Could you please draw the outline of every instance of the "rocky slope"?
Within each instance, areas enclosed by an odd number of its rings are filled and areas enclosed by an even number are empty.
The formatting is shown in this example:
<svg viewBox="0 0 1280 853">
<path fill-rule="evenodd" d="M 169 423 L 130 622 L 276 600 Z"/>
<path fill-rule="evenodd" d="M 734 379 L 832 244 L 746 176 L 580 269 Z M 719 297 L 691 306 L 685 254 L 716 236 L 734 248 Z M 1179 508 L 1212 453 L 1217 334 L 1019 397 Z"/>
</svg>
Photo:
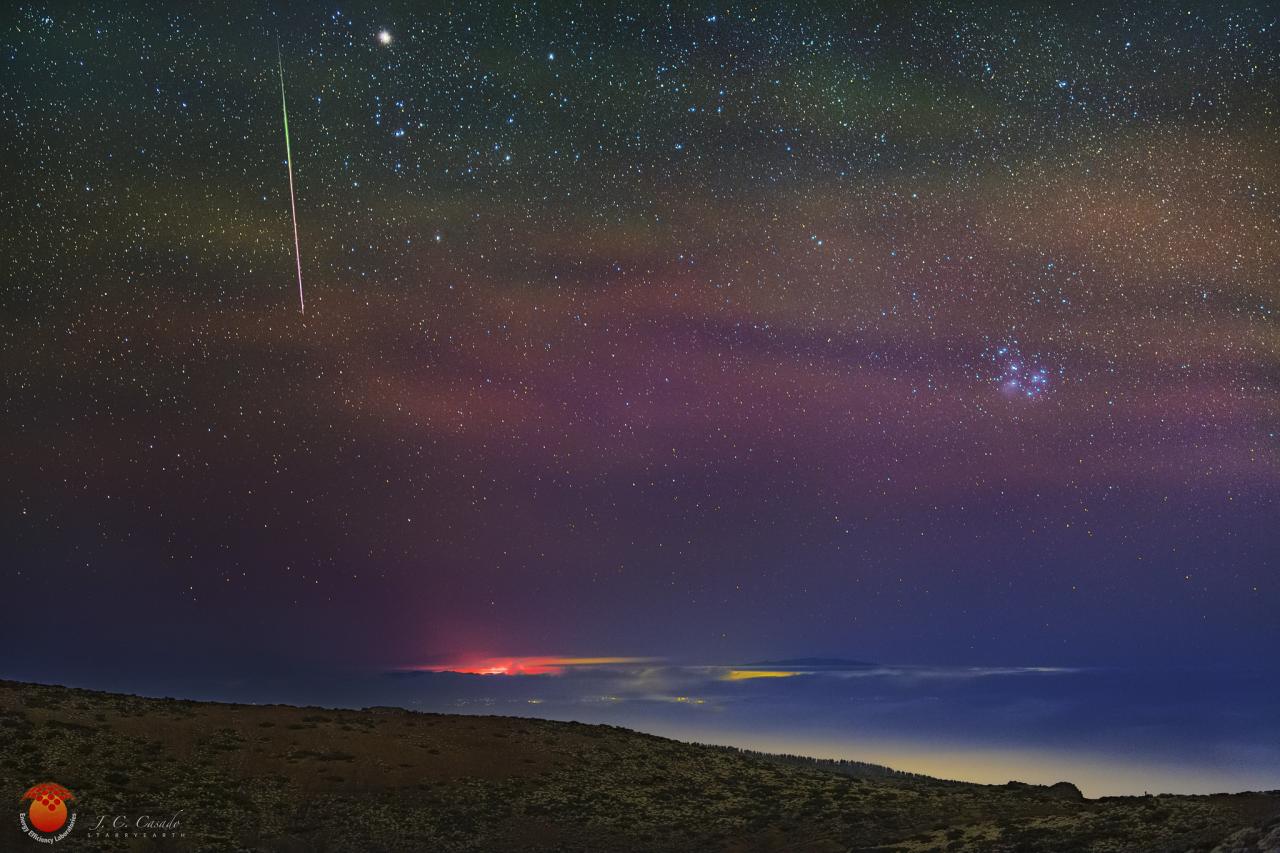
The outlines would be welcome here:
<svg viewBox="0 0 1280 853">
<path fill-rule="evenodd" d="M 842 766 L 677 742 L 617 728 L 516 718 L 421 714 L 396 709 L 334 710 L 154 699 L 0 681 L 0 791 L 10 791 L 15 808 L 22 793 L 37 782 L 56 781 L 74 792 L 77 824 L 58 849 L 353 851 L 845 851 L 1254 851 L 1272 849 L 1280 837 L 1280 792 L 1227 795 L 1082 799 L 1073 786 L 983 786 L 929 779 L 850 762 Z M 178 828 L 134 834 L 137 818 L 163 819 L 178 814 Z M 12 825 L 0 839 L 0 849 L 41 849 Z M 126 825 L 123 837 L 92 832 L 102 818 L 106 826 L 121 815 Z"/>
</svg>

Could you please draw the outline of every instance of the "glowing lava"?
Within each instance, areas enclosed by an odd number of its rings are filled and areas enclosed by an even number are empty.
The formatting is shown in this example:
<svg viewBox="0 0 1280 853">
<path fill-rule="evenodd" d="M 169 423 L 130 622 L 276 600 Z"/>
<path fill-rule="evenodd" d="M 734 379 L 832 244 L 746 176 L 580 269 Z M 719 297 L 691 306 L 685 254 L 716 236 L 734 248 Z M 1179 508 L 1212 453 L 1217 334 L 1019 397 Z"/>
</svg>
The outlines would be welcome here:
<svg viewBox="0 0 1280 853">
<path fill-rule="evenodd" d="M 449 664 L 416 666 L 410 669 L 425 672 L 447 672 L 482 675 L 562 675 L 568 668 L 607 665 L 631 664 L 649 662 L 655 659 L 638 657 L 566 657 L 547 656 L 535 657 L 486 658 Z"/>
</svg>

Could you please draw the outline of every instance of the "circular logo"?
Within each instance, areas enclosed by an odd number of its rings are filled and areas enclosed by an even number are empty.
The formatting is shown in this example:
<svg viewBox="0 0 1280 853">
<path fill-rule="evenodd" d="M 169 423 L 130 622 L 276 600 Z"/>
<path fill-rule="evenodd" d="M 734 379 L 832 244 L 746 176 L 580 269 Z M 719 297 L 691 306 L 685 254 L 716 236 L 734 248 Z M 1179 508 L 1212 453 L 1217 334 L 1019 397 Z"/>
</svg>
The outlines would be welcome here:
<svg viewBox="0 0 1280 853">
<path fill-rule="evenodd" d="M 22 800 L 30 802 L 25 814 L 20 814 L 20 820 L 24 830 L 33 838 L 44 841 L 57 841 L 64 837 L 74 824 L 75 813 L 69 811 L 67 803 L 75 799 L 71 791 L 54 782 L 44 782 L 32 787 L 23 795 Z"/>
</svg>

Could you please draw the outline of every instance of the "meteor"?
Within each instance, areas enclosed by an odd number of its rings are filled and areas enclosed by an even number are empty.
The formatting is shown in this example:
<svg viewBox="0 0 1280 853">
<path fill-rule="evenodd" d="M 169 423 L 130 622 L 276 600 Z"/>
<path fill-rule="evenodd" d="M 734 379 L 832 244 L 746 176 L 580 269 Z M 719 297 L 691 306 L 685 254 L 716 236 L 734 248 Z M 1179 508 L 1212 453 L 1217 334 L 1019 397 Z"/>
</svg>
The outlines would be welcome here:
<svg viewBox="0 0 1280 853">
<path fill-rule="evenodd" d="M 302 270 L 301 266 L 293 172 L 284 82 L 282 57 L 278 48 L 278 60 L 281 92 L 284 136 L 285 138 L 293 232 L 295 244 L 295 258 L 297 269 L 298 288 L 301 313 L 305 314 L 305 302 L 303 292 Z"/>
</svg>

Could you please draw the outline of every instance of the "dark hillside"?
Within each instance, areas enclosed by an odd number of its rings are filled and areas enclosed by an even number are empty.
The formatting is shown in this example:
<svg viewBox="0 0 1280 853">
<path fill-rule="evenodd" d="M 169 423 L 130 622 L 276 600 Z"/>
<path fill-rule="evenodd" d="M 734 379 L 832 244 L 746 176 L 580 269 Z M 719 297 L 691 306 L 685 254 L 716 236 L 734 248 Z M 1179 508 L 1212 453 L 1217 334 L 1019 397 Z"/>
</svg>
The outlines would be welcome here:
<svg viewBox="0 0 1280 853">
<path fill-rule="evenodd" d="M 983 786 L 929 779 L 870 765 L 762 755 L 668 740 L 617 728 L 519 718 L 424 714 L 386 708 L 355 710 L 236 705 L 140 697 L 0 681 L 0 790 L 9 791 L 15 808 L 23 792 L 39 782 L 54 781 L 73 791 L 78 822 L 59 850 L 521 851 L 766 851 L 971 851 L 1204 850 L 1235 834 L 1242 850 L 1256 849 L 1280 811 L 1280 793 L 1083 800 L 1071 786 Z M 179 837 L 92 837 L 100 817 L 166 817 L 179 814 Z M 0 850 L 43 849 L 13 826 L 0 841 Z"/>
</svg>

